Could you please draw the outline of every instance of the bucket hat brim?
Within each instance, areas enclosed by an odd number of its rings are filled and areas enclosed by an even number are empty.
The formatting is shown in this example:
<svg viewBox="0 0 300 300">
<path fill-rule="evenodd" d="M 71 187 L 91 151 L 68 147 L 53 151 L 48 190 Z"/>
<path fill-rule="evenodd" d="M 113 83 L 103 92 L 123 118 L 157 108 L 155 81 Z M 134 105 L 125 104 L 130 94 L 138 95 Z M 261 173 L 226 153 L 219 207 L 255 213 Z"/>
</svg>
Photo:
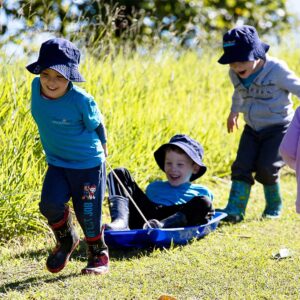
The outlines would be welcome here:
<svg viewBox="0 0 300 300">
<path fill-rule="evenodd" d="M 85 81 L 84 77 L 80 74 L 76 66 L 72 66 L 60 65 L 43 65 L 38 62 L 40 61 L 38 61 L 26 66 L 26 67 L 28 71 L 32 73 L 37 75 L 41 73 L 44 70 L 48 68 L 52 69 L 56 71 L 62 75 L 68 80 L 74 82 L 85 82 Z"/>
<path fill-rule="evenodd" d="M 37 61 L 27 66 L 26 67 L 28 71 L 34 74 L 40 74 L 44 70 L 48 68 L 52 69 L 58 72 L 68 80 L 76 82 L 81 82 L 85 81 L 84 77 L 80 74 L 78 70 L 78 66 L 80 62 L 80 52 L 78 48 L 71 42 L 65 39 L 61 38 L 54 38 L 46 41 L 47 42 L 42 43 Z"/>
<path fill-rule="evenodd" d="M 237 48 L 232 47 L 232 49 L 225 50 L 223 55 L 222 55 L 218 61 L 221 64 L 228 64 L 236 62 L 254 61 L 258 59 L 259 58 L 263 58 L 268 51 L 270 47 L 269 45 L 263 42 L 261 42 L 261 46 L 255 49 L 252 49 L 247 52 L 243 51 L 241 51 Z"/>
</svg>

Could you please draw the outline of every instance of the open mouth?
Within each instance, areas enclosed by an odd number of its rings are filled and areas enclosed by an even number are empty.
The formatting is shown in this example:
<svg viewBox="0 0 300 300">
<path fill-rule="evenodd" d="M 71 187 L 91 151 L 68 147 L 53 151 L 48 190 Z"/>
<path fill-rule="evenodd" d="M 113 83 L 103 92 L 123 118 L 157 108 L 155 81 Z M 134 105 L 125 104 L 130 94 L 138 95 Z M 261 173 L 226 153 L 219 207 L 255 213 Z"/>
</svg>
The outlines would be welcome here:
<svg viewBox="0 0 300 300">
<path fill-rule="evenodd" d="M 47 87 L 48 90 L 52 92 L 56 91 L 58 89 L 54 88 Z"/>
<path fill-rule="evenodd" d="M 246 74 L 246 70 L 241 70 L 243 71 L 239 71 L 238 74 L 238 75 L 242 76 Z"/>
</svg>

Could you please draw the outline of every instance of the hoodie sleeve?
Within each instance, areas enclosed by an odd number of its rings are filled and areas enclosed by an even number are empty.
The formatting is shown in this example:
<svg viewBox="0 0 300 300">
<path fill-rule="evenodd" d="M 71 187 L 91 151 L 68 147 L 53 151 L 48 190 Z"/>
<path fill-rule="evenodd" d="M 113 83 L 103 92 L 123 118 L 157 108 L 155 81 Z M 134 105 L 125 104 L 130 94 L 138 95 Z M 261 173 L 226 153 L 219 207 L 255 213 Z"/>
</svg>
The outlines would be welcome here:
<svg viewBox="0 0 300 300">
<path fill-rule="evenodd" d="M 235 73 L 231 70 L 229 72 L 229 76 L 234 88 L 234 93 L 233 91 L 232 99 L 231 112 L 233 112 L 237 113 L 242 112 L 243 100 L 236 88 L 240 83 Z"/>
<path fill-rule="evenodd" d="M 232 98 L 231 112 L 235 112 L 237 113 L 242 112 L 243 99 L 241 97 L 239 93 L 235 90 L 234 91 Z"/>
<path fill-rule="evenodd" d="M 285 62 L 281 61 L 280 60 L 277 66 L 276 82 L 278 86 L 282 89 L 287 91 L 295 95 L 300 99 L 300 78 L 296 76 L 294 72 L 290 70 L 288 66 Z"/>
</svg>

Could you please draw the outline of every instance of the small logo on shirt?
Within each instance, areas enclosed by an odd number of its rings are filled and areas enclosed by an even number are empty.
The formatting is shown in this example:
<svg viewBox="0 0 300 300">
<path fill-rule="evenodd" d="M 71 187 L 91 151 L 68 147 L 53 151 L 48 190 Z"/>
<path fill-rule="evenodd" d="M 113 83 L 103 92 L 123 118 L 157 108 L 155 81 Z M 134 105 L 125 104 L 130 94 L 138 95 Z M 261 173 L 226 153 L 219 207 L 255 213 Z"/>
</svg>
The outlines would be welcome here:
<svg viewBox="0 0 300 300">
<path fill-rule="evenodd" d="M 69 120 L 65 119 L 60 119 L 62 120 L 53 120 L 52 123 L 58 125 L 65 125 L 63 126 L 67 125 L 71 125 L 71 122 Z"/>
</svg>

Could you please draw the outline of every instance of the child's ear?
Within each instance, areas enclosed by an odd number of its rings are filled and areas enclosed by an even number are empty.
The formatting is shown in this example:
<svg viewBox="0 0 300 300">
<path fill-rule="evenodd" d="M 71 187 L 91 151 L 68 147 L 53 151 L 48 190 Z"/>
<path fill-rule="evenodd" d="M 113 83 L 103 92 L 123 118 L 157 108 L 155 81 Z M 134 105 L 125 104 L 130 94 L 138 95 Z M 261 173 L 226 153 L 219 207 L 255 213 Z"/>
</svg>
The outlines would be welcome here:
<svg viewBox="0 0 300 300">
<path fill-rule="evenodd" d="M 194 163 L 193 166 L 193 174 L 197 174 L 199 172 L 200 168 L 201 168 L 198 164 Z"/>
</svg>

